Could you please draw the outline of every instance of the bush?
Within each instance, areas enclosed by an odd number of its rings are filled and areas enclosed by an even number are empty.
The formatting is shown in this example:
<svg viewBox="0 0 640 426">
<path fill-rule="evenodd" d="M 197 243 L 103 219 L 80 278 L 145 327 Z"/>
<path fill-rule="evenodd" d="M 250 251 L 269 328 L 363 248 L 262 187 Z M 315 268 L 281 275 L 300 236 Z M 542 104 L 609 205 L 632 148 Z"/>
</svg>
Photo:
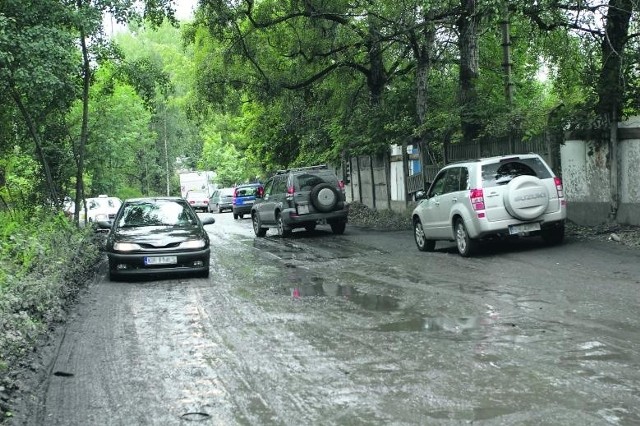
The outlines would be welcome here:
<svg viewBox="0 0 640 426">
<path fill-rule="evenodd" d="M 63 214 L 49 210 L 14 211 L 0 213 L 0 387 L 10 391 L 13 387 L 14 373 L 27 353 L 32 352 L 38 341 L 54 323 L 63 319 L 69 302 L 74 298 L 93 272 L 101 257 L 98 241 L 90 228 L 77 229 Z M 0 406 L 0 423 L 3 417 Z"/>
<path fill-rule="evenodd" d="M 412 229 L 411 216 L 412 209 L 408 208 L 404 212 L 399 212 L 391 210 L 375 210 L 359 202 L 351 202 L 348 219 L 350 224 L 357 226 L 361 226 L 381 230 L 408 230 Z"/>
</svg>

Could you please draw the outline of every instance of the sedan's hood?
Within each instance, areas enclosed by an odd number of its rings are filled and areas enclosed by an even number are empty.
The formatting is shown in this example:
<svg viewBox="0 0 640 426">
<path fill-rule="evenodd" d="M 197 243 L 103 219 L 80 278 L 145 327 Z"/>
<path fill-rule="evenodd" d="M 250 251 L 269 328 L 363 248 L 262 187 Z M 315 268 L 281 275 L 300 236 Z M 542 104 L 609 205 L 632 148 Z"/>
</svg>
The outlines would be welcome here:
<svg viewBox="0 0 640 426">
<path fill-rule="evenodd" d="M 143 227 L 121 228 L 114 232 L 113 237 L 114 242 L 122 241 L 131 242 L 148 245 L 155 247 L 164 247 L 185 241 L 194 239 L 205 238 L 206 234 L 200 229 L 196 227 L 151 226 L 153 227 Z"/>
</svg>

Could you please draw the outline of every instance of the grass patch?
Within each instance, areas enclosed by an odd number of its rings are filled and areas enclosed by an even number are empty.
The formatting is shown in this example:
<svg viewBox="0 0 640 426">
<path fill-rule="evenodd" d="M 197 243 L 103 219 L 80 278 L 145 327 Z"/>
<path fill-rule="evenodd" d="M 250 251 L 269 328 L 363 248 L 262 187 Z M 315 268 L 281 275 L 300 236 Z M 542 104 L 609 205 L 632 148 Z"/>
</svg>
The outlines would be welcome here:
<svg viewBox="0 0 640 426">
<path fill-rule="evenodd" d="M 95 270 L 95 266 L 101 258 L 98 240 L 90 228 L 78 229 L 62 214 L 51 211 L 18 211 L 0 211 L 0 390 L 7 394 L 16 388 L 16 373 L 22 368 L 28 354 L 32 353 L 38 342 L 55 323 L 64 319 L 67 308 Z M 0 423 L 11 414 L 8 409 L 0 404 Z"/>
</svg>

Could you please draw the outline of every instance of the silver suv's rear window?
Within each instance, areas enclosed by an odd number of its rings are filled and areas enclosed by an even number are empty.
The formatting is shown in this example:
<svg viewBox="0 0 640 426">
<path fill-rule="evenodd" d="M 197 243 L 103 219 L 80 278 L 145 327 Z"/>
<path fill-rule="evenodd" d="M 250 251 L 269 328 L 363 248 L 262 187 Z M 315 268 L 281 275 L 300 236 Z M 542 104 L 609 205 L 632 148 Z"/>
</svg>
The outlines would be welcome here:
<svg viewBox="0 0 640 426">
<path fill-rule="evenodd" d="M 518 176 L 525 175 L 535 176 L 541 179 L 551 178 L 552 175 L 542 161 L 538 158 L 531 158 L 521 159 L 515 158 L 501 161 L 496 163 L 488 164 L 482 166 L 482 171 L 483 187 L 485 188 L 508 184 L 513 179 Z"/>
</svg>

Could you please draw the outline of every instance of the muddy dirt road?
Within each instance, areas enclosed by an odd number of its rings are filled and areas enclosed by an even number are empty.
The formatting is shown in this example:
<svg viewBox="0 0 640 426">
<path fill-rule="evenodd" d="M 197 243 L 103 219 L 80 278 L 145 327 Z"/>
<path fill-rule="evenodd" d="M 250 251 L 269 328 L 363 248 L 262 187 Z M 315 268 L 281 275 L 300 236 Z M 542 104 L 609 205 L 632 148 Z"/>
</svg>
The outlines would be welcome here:
<svg viewBox="0 0 640 426">
<path fill-rule="evenodd" d="M 512 424 L 631 425 L 640 422 L 640 251 L 604 243 L 569 240 L 564 246 L 547 248 L 537 238 L 508 245 L 486 245 L 481 256 L 463 260 L 450 245 L 438 245 L 436 253 L 418 253 L 410 232 L 372 232 L 347 226 L 345 235 L 335 236 L 324 226 L 311 233 L 296 231 L 290 239 L 279 239 L 271 229 L 264 240 L 254 238 L 249 219 L 234 221 L 230 213 L 216 214 L 217 223 L 207 227 L 212 237 L 212 271 L 210 279 L 184 278 L 115 283 L 102 276 L 83 297 L 57 343 L 45 378 L 15 414 L 15 425 L 161 425 L 202 424 L 225 425 L 341 425 Z"/>
</svg>

